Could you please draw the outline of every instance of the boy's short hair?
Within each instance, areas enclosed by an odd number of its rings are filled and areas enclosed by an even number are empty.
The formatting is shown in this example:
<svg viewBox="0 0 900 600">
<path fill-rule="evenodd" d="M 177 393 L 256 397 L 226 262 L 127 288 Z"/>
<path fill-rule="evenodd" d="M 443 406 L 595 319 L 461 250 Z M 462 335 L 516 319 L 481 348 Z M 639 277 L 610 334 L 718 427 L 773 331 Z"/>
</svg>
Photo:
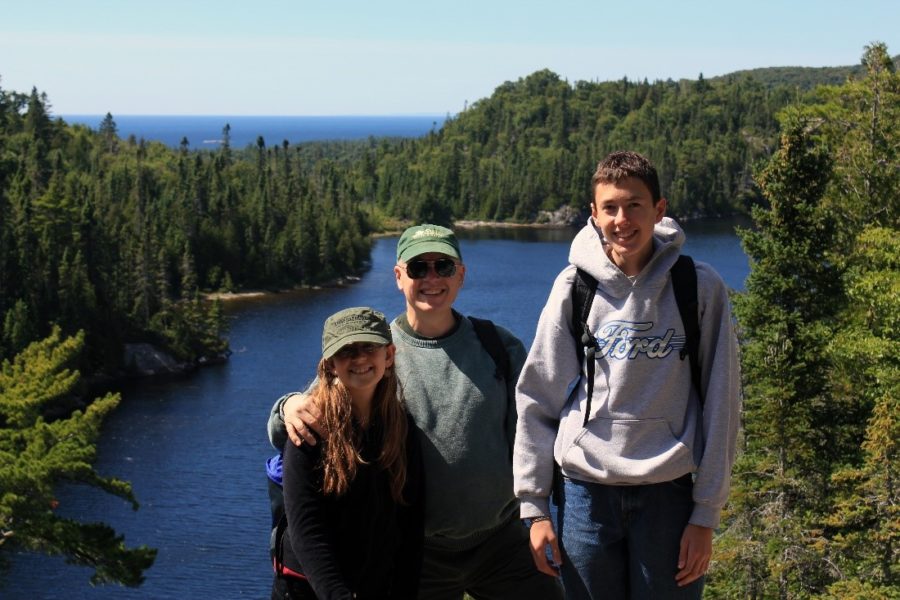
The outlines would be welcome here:
<svg viewBox="0 0 900 600">
<path fill-rule="evenodd" d="M 630 177 L 637 178 L 645 184 L 650 192 L 654 205 L 658 202 L 661 197 L 659 179 L 656 169 L 648 159 L 640 154 L 632 151 L 616 151 L 608 155 L 599 162 L 591 181 L 591 203 L 594 203 L 594 195 L 597 185 L 601 183 L 614 184 Z"/>
</svg>

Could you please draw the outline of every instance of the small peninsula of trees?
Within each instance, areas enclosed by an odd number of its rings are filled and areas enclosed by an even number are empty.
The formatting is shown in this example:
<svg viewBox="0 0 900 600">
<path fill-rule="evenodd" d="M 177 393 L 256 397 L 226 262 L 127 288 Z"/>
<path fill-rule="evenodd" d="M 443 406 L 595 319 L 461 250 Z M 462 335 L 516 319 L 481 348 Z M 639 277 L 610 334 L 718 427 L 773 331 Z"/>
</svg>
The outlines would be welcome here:
<svg viewBox="0 0 900 600">
<path fill-rule="evenodd" d="M 0 90 L 0 281 L 0 357 L 10 357 L 30 343 L 48 334 L 54 322 L 67 334 L 86 331 L 87 368 L 113 370 L 120 366 L 122 342 L 149 338 L 162 342 L 186 361 L 223 351 L 221 311 L 213 304 L 203 302 L 199 292 L 318 283 L 359 271 L 367 261 L 372 225 L 351 182 L 331 161 L 323 160 L 307 170 L 296 163 L 287 146 L 266 148 L 261 138 L 256 148 L 236 152 L 226 143 L 215 153 L 189 152 L 186 143 L 174 150 L 159 143 L 117 137 L 115 121 L 109 114 L 96 131 L 49 118 L 47 98 L 35 90 L 27 95 Z"/>
</svg>

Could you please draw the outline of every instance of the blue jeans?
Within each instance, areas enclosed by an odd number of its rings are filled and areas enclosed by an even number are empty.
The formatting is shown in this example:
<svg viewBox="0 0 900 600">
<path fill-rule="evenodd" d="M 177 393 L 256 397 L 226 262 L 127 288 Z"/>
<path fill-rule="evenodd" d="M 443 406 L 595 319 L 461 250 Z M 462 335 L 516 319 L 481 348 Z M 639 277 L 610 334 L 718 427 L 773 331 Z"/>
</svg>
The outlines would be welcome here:
<svg viewBox="0 0 900 600">
<path fill-rule="evenodd" d="M 675 580 L 681 537 L 693 509 L 692 480 L 689 474 L 674 481 L 657 484 L 626 486 L 603 485 L 565 478 L 560 486 L 559 517 L 559 535 L 563 557 L 562 575 L 567 600 L 629 599 L 634 600 L 700 599 L 703 591 L 703 577 L 684 587 L 678 587 Z"/>
</svg>

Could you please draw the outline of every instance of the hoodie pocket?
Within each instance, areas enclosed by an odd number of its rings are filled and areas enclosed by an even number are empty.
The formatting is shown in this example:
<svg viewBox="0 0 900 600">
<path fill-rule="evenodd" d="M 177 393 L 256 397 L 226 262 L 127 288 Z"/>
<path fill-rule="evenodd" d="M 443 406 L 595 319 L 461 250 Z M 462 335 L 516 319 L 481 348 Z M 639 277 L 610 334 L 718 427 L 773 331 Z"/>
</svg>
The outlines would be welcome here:
<svg viewBox="0 0 900 600">
<path fill-rule="evenodd" d="M 562 458 L 562 467 L 567 474 L 579 473 L 591 480 L 607 483 L 637 484 L 669 481 L 695 470 L 691 449 L 675 436 L 664 419 L 626 420 L 595 418 L 590 420 L 573 441 Z"/>
</svg>

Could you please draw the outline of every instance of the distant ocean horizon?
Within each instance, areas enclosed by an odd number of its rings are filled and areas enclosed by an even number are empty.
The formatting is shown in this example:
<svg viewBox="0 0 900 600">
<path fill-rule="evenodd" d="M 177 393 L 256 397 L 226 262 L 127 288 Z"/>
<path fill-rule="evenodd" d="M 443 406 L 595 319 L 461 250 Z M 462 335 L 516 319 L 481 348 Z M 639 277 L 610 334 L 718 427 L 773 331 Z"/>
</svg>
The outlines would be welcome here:
<svg viewBox="0 0 900 600">
<path fill-rule="evenodd" d="M 232 148 L 239 149 L 256 144 L 258 136 L 262 136 L 267 147 L 281 145 L 286 139 L 290 145 L 313 141 L 346 140 L 364 139 L 370 137 L 420 137 L 431 131 L 440 129 L 447 117 L 435 115 L 362 116 L 245 116 L 195 115 L 113 115 L 120 138 L 126 139 L 133 134 L 135 138 L 161 142 L 176 149 L 185 137 L 191 149 L 215 149 L 221 146 L 225 124 L 230 125 L 230 143 Z M 81 124 L 96 130 L 106 115 L 71 114 L 58 116 L 70 124 Z"/>
</svg>

